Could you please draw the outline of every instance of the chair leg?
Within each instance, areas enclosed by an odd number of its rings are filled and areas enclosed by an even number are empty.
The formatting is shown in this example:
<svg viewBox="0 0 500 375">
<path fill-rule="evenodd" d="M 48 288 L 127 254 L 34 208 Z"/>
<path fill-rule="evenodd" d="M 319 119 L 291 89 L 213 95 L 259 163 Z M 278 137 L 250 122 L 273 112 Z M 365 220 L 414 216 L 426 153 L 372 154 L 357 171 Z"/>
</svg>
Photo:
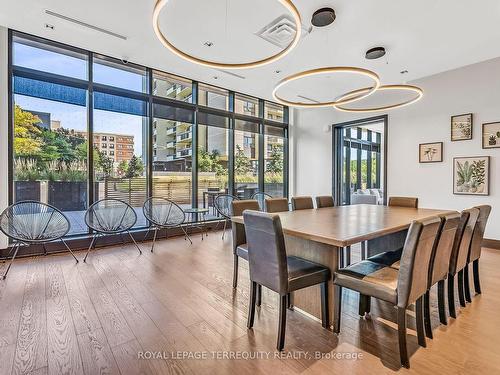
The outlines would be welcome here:
<svg viewBox="0 0 500 375">
<path fill-rule="evenodd" d="M 250 329 L 253 327 L 255 314 L 256 297 L 257 287 L 257 283 L 251 281 L 250 290 L 250 294 L 249 309 L 247 321 L 247 328 Z"/>
<path fill-rule="evenodd" d="M 370 296 L 360 294 L 359 299 L 359 305 L 358 314 L 362 317 L 366 316 L 365 315 L 365 313 L 369 313 L 370 311 L 371 300 Z"/>
<path fill-rule="evenodd" d="M 329 281 L 326 281 L 320 284 L 321 292 L 321 308 L 322 324 L 323 328 L 329 329 L 330 325 L 329 320 L 329 309 L 328 292 L 329 284 L 328 286 Z"/>
<path fill-rule="evenodd" d="M 464 295 L 464 279 L 463 277 L 464 273 L 463 269 L 458 272 L 458 292 L 459 302 L 461 307 L 465 307 L 466 305 Z"/>
<path fill-rule="evenodd" d="M 262 296 L 262 285 L 258 284 L 257 285 L 257 289 L 256 304 L 259 308 L 261 306 Z"/>
<path fill-rule="evenodd" d="M 225 218 L 224 223 L 222 236 L 222 240 L 224 240 L 225 233 L 227 224 L 227 220 Z"/>
<path fill-rule="evenodd" d="M 44 250 L 44 256 L 47 256 L 48 252 L 45 244 L 42 244 L 42 246 Z"/>
<path fill-rule="evenodd" d="M 473 275 L 475 292 L 478 294 L 481 294 L 481 290 L 479 272 L 479 259 L 477 259 L 473 261 Z"/>
<path fill-rule="evenodd" d="M 340 333 L 341 317 L 341 313 L 342 291 L 342 287 L 335 284 L 334 289 L 334 320 L 333 325 L 334 329 L 334 333 Z"/>
<path fill-rule="evenodd" d="M 293 310 L 294 306 L 294 293 L 292 292 L 287 294 L 287 307 L 289 310 Z"/>
<path fill-rule="evenodd" d="M 426 342 L 424 325 L 423 310 L 423 296 L 422 296 L 417 299 L 415 304 L 416 316 L 416 324 L 417 332 L 418 344 L 423 347 L 426 347 Z"/>
<path fill-rule="evenodd" d="M 83 261 L 85 264 L 87 259 L 87 258 L 97 239 L 97 234 L 94 234 L 88 249 Z"/>
<path fill-rule="evenodd" d="M 448 303 L 449 313 L 452 318 L 456 319 L 455 299 L 454 292 L 454 275 L 449 274 L 448 277 Z"/>
<path fill-rule="evenodd" d="M 286 294 L 281 296 L 280 296 L 279 319 L 278 332 L 277 345 L 277 349 L 278 351 L 282 351 L 284 347 L 285 337 L 286 325 L 287 303 L 287 298 Z"/>
<path fill-rule="evenodd" d="M 344 249 L 343 247 L 339 247 L 338 250 L 338 258 L 339 268 L 344 268 Z"/>
<path fill-rule="evenodd" d="M 15 247 L 15 249 L 13 253 L 13 255 L 3 276 L 2 277 L 3 280 L 5 280 L 10 269 L 12 265 L 12 264 L 16 257 L 19 249 L 20 247 L 20 243 L 16 243 L 13 248 Z"/>
<path fill-rule="evenodd" d="M 345 261 L 345 262 L 348 267 L 351 263 L 351 246 L 347 246 L 345 250 L 346 250 Z"/>
<path fill-rule="evenodd" d="M 447 320 L 445 308 L 445 280 L 440 280 L 438 283 L 438 305 L 439 317 L 441 324 L 446 325 L 447 325 Z"/>
<path fill-rule="evenodd" d="M 430 290 L 429 290 L 425 293 L 424 298 L 424 324 L 426 337 L 430 338 L 428 339 L 433 339 L 433 335 L 431 322 L 430 305 Z"/>
<path fill-rule="evenodd" d="M 189 235 L 186 230 L 183 226 L 180 226 L 181 230 L 184 232 L 185 236 L 189 241 L 192 245 L 192 241 Z"/>
<path fill-rule="evenodd" d="M 239 258 L 237 254 L 233 254 L 233 289 L 235 289 L 237 288 L 238 276 L 238 270 Z"/>
<path fill-rule="evenodd" d="M 361 244 L 361 260 L 365 260 L 366 258 L 366 241 L 362 241 Z"/>
<path fill-rule="evenodd" d="M 466 302 L 472 303 L 470 302 L 472 302 L 470 290 L 469 275 L 469 264 L 467 264 L 464 269 L 464 293 Z"/>
<path fill-rule="evenodd" d="M 157 226 L 156 228 L 155 226 L 154 232 L 152 244 L 150 252 L 153 253 L 154 249 L 154 246 L 156 241 L 158 230 Z"/>
<path fill-rule="evenodd" d="M 130 232 L 131 231 L 127 231 L 127 232 L 129 236 L 132 240 L 138 250 L 141 255 L 142 253 L 142 252 L 140 248 L 134 238 Z"/>
<path fill-rule="evenodd" d="M 406 339 L 406 309 L 399 307 L 397 309 L 398 337 L 399 345 L 400 361 L 402 366 L 406 368 L 410 368 L 410 365 L 408 355 Z"/>
<path fill-rule="evenodd" d="M 79 262 L 77 258 L 73 252 L 64 240 L 64 239 L 61 238 L 62 243 L 64 244 L 67 249 L 71 254 L 72 255 L 76 262 L 77 263 Z"/>
</svg>

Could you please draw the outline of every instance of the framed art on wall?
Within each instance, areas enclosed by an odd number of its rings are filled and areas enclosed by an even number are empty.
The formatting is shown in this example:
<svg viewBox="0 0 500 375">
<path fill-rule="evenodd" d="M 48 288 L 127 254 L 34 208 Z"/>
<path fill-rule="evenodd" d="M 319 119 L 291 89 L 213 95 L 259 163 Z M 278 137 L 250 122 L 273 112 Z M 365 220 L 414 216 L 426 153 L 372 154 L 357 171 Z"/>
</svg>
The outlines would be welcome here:
<svg viewBox="0 0 500 375">
<path fill-rule="evenodd" d="M 443 161 L 443 142 L 436 142 L 432 143 L 425 143 L 419 145 L 419 163 L 434 163 Z"/>
<path fill-rule="evenodd" d="M 490 160 L 489 156 L 479 156 L 477 157 L 458 157 L 454 158 L 453 179 L 453 194 L 470 195 L 489 195 L 489 168 Z"/>
<path fill-rule="evenodd" d="M 473 113 L 457 115 L 451 117 L 451 141 L 471 140 L 473 131 Z"/>
<path fill-rule="evenodd" d="M 482 145 L 483 149 L 492 148 L 500 148 L 500 122 L 494 122 L 490 123 L 484 123 L 482 126 Z"/>
</svg>

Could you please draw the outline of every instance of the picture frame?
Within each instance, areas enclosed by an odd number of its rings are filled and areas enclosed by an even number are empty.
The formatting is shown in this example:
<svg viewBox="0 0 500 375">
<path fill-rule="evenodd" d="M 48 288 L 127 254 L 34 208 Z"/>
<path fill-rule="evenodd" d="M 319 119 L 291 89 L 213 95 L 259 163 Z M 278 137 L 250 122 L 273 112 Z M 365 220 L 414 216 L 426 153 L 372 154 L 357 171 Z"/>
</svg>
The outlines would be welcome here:
<svg viewBox="0 0 500 375">
<path fill-rule="evenodd" d="M 490 156 L 477 156 L 475 157 L 455 157 L 453 160 L 453 194 L 458 195 L 470 195 L 489 196 L 490 165 Z"/>
<path fill-rule="evenodd" d="M 443 150 L 444 142 L 433 142 L 431 143 L 427 143 L 419 144 L 419 163 L 432 163 L 443 162 Z"/>
<path fill-rule="evenodd" d="M 456 141 L 471 140 L 473 136 L 473 116 L 472 112 L 467 114 L 457 115 L 451 116 L 451 141 Z"/>
<path fill-rule="evenodd" d="M 500 148 L 500 122 L 492 122 L 488 123 L 482 123 L 482 148 L 485 149 L 496 148 Z"/>
</svg>

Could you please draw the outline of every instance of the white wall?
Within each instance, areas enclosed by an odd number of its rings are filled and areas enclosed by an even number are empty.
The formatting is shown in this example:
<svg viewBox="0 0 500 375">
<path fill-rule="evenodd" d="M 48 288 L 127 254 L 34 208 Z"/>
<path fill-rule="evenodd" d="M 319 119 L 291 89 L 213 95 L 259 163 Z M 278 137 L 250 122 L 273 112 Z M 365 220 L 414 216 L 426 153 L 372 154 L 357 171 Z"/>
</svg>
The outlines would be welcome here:
<svg viewBox="0 0 500 375">
<path fill-rule="evenodd" d="M 421 101 L 414 105 L 389 112 L 388 149 L 388 195 L 419 196 L 421 207 L 447 208 L 460 210 L 475 205 L 490 204 L 493 208 L 486 232 L 486 238 L 500 239 L 500 149 L 482 150 L 482 123 L 500 121 L 500 58 L 435 75 L 411 83 L 424 88 L 425 95 Z M 326 134 L 323 129 L 325 125 L 371 116 L 374 114 L 351 116 L 331 109 L 321 110 L 297 110 L 294 125 L 295 167 L 297 168 L 294 177 L 292 192 L 296 194 L 308 194 L 313 195 L 331 190 L 331 133 Z M 490 176 L 490 197 L 453 195 L 453 157 L 491 155 Z M 450 116 L 470 112 L 474 114 L 473 141 L 450 142 Z M 419 143 L 444 141 L 444 163 L 420 164 L 418 160 L 418 147 Z"/>
<path fill-rule="evenodd" d="M 7 94 L 8 72 L 8 52 L 7 29 L 0 26 L 0 108 L 0 210 L 3 210 L 8 204 L 8 143 L 8 113 Z M 6 248 L 8 244 L 6 237 L 0 234 L 0 249 Z"/>
</svg>

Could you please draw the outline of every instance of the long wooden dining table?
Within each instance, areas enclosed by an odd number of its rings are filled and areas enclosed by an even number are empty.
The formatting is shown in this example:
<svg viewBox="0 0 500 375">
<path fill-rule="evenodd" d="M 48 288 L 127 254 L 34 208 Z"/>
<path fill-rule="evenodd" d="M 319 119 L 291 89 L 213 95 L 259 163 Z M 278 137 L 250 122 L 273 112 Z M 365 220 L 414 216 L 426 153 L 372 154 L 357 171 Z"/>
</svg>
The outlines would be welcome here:
<svg viewBox="0 0 500 375">
<path fill-rule="evenodd" d="M 399 232 L 408 228 L 412 221 L 448 213 L 454 211 L 446 210 L 421 208 L 391 207 L 379 205 L 353 205 L 314 209 L 310 209 L 277 213 L 280 217 L 284 235 L 287 255 L 298 256 L 329 267 L 333 275 L 339 266 L 339 255 L 349 246 L 383 236 Z M 294 308 L 320 320 L 321 316 L 320 301 L 320 286 L 314 286 L 294 292 Z M 333 285 L 329 290 L 330 322 L 333 321 L 333 312 L 334 290 Z M 235 224 L 244 225 L 243 216 L 236 216 L 231 218 Z"/>
</svg>

